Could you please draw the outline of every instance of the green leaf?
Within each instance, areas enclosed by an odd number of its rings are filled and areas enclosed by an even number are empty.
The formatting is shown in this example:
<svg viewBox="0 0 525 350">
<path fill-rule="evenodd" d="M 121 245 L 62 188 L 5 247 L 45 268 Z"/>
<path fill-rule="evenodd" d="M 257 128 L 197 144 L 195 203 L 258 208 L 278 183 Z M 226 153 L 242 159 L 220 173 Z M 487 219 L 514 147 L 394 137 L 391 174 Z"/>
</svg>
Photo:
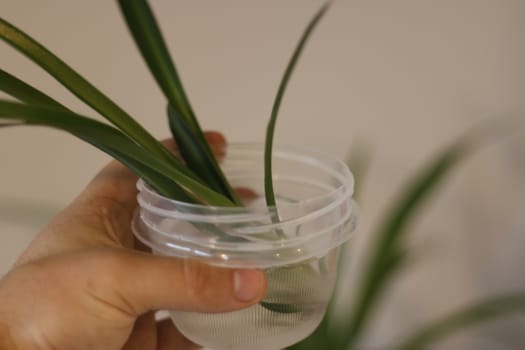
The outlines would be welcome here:
<svg viewBox="0 0 525 350">
<path fill-rule="evenodd" d="M 153 153 L 169 161 L 174 159 L 170 152 L 168 151 L 139 124 L 129 115 L 106 96 L 60 59 L 38 42 L 22 31 L 2 18 L 0 18 L 0 38 L 28 57 L 45 70 L 79 98 L 90 106 L 106 118 L 139 144 Z"/>
<path fill-rule="evenodd" d="M 143 0 L 119 0 L 120 9 L 140 51 L 150 70 L 164 94 L 172 105 L 182 114 L 191 131 L 195 131 L 200 128 L 192 110 L 168 50 L 163 39 L 159 26 L 158 26 L 153 13 L 147 2 Z"/>
<path fill-rule="evenodd" d="M 0 90 L 16 98 L 21 101 L 34 105 L 38 105 L 52 107 L 56 109 L 61 109 L 69 112 L 69 109 L 45 94 L 37 89 L 17 78 L 2 70 L 0 70 Z M 196 177 L 191 172 L 174 157 L 169 156 L 169 162 L 176 166 L 178 170 L 186 174 L 186 175 Z M 12 123 L 5 123 L 0 126 L 12 126 Z M 180 196 L 176 198 L 181 198 Z"/>
<path fill-rule="evenodd" d="M 232 201 L 210 189 L 186 174 L 172 164 L 152 156 L 149 151 L 136 144 L 119 130 L 107 125 L 71 112 L 40 106 L 33 106 L 0 100 L 0 119 L 17 120 L 22 121 L 27 124 L 49 126 L 66 131 L 86 141 L 111 155 L 136 171 L 150 169 L 155 175 L 144 175 L 145 180 L 163 176 L 164 180 L 168 179 L 179 186 L 189 198 L 199 203 L 220 206 L 233 206 Z M 166 180 L 161 184 L 151 184 L 157 190 L 162 184 L 163 191 L 168 190 L 175 194 L 173 188 L 166 189 Z M 144 176 L 140 172 L 138 176 Z"/>
<path fill-rule="evenodd" d="M 23 102 L 30 103 L 28 104 L 47 106 L 66 110 L 68 109 L 52 98 L 12 75 L 1 69 L 0 70 L 0 90 L 13 97 Z"/>
<path fill-rule="evenodd" d="M 239 205 L 241 204 L 222 172 L 206 140 L 192 109 L 163 38 L 152 11 L 147 2 L 143 0 L 120 0 L 119 4 L 127 24 L 143 57 L 161 89 L 169 102 L 169 122 L 182 155 L 189 167 L 203 179 L 207 184 Z"/>
<path fill-rule="evenodd" d="M 280 313 L 285 313 L 283 314 L 300 312 L 303 310 L 301 306 L 293 304 L 274 303 L 262 301 L 259 304 L 268 310 Z"/>
<path fill-rule="evenodd" d="M 307 41 L 314 29 L 329 7 L 332 2 L 327 2 L 322 6 L 308 24 L 287 66 L 279 86 L 274 102 L 270 119 L 267 126 L 265 145 L 265 192 L 266 202 L 268 206 L 275 206 L 276 204 L 272 176 L 272 159 L 273 141 L 276 122 L 282 99 L 292 73 Z"/>
<path fill-rule="evenodd" d="M 168 104 L 169 125 L 175 140 L 178 146 L 179 151 L 185 161 L 187 166 L 191 169 L 208 185 L 217 192 L 227 195 L 233 201 L 240 206 L 241 202 L 237 200 L 237 196 L 228 195 L 233 192 L 224 177 L 222 173 L 217 170 L 208 159 L 207 149 L 199 142 L 188 128 L 179 112 L 174 108 Z"/>
<path fill-rule="evenodd" d="M 443 318 L 424 326 L 397 347 L 400 350 L 413 350 L 424 349 L 443 338 L 464 328 L 510 314 L 525 311 L 525 294 L 510 294 L 489 299 L 477 303 L 455 312 Z"/>
</svg>

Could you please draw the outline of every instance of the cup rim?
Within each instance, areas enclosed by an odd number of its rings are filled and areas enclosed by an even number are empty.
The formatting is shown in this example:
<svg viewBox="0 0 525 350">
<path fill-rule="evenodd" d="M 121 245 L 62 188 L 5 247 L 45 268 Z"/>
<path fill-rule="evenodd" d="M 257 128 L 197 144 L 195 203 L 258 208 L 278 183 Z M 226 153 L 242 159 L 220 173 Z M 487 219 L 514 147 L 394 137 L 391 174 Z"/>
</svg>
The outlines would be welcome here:
<svg viewBox="0 0 525 350">
<path fill-rule="evenodd" d="M 274 147 L 273 156 L 285 156 L 289 159 L 303 162 L 305 164 L 321 166 L 327 172 L 339 180 L 340 184 L 333 189 L 325 193 L 311 197 L 296 204 L 304 205 L 305 203 L 318 201 L 324 198 L 328 198 L 340 192 L 339 196 L 344 197 L 351 197 L 354 191 L 355 178 L 348 168 L 347 164 L 337 158 L 318 151 L 303 147 L 278 145 Z M 251 215 L 246 207 L 228 207 L 191 203 L 178 200 L 166 197 L 156 192 L 147 184 L 142 179 L 138 179 L 136 186 L 139 191 L 144 191 L 149 195 L 153 196 L 156 200 L 161 200 L 168 203 L 171 203 L 180 208 L 206 210 L 207 214 L 187 214 L 187 219 L 202 219 L 206 221 L 205 216 L 208 216 L 214 212 L 220 213 L 221 217 L 225 217 L 229 214 L 236 216 L 241 216 L 246 215 L 247 219 L 251 219 Z M 250 142 L 230 143 L 227 148 L 234 150 L 240 148 L 244 150 L 249 149 L 259 152 L 264 152 L 264 146 L 262 143 Z M 151 209 L 157 210 L 161 213 L 171 217 L 170 210 L 164 210 L 160 208 L 156 208 L 139 198 L 139 204 L 143 204 L 147 206 Z M 343 173 L 339 174 L 325 165 L 329 162 L 340 167 Z M 266 206 L 269 216 L 276 211 L 276 206 Z M 287 204 L 292 207 L 295 204 Z M 232 217 L 228 219 L 236 220 Z M 177 214 L 177 218 L 181 217 Z"/>
<path fill-rule="evenodd" d="M 301 185 L 303 181 L 327 187 L 325 192 L 321 186 L 321 194 L 316 193 L 311 196 L 293 203 L 277 204 L 279 210 L 291 208 L 291 215 L 274 223 L 271 216 L 275 214 L 275 207 L 254 209 L 249 207 L 221 207 L 183 202 L 165 197 L 157 193 L 142 180 L 137 181 L 139 209 L 134 218 L 133 227 L 136 237 L 151 248 L 165 254 L 183 257 L 198 255 L 205 260 L 207 256 L 226 256 L 239 257 L 245 253 L 264 254 L 253 259 L 260 265 L 274 266 L 307 259 L 307 254 L 317 254 L 324 250 L 335 248 L 349 239 L 355 231 L 359 220 L 359 209 L 352 199 L 354 177 L 344 162 L 320 152 L 296 147 L 278 147 L 273 155 L 285 161 L 289 159 L 305 166 L 310 166 L 320 172 L 321 176 L 327 175 L 327 179 L 316 182 L 316 177 L 300 176 L 296 177 Z M 179 234 L 156 223 L 157 218 L 174 219 L 182 221 L 216 224 L 231 233 L 233 237 L 246 238 L 241 242 L 234 242 L 190 235 Z M 302 225 L 338 212 L 334 221 L 311 232 L 300 235 L 290 235 L 283 239 L 266 239 L 263 234 L 281 229 L 292 233 Z M 264 150 L 260 143 L 235 143 L 230 146 L 232 160 L 244 160 L 243 155 L 257 152 L 258 157 Z M 310 247 L 308 252 L 301 256 L 289 256 L 286 261 L 267 261 L 262 257 L 275 251 L 295 249 L 299 251 L 304 247 Z M 232 266 L 233 262 L 215 261 L 216 265 Z M 231 175 L 235 173 L 237 163 L 233 163 Z M 142 232 L 141 227 L 147 228 L 149 233 Z M 294 179 L 296 175 L 291 174 L 289 178 Z M 242 153 L 234 154 L 237 149 Z"/>
</svg>

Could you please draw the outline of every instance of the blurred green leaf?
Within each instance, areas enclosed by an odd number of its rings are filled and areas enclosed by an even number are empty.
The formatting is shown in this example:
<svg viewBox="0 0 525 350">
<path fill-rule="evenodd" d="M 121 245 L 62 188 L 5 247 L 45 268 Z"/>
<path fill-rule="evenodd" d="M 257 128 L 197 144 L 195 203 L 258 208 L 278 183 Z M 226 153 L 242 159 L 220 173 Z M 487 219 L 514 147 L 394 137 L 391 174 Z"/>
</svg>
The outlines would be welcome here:
<svg viewBox="0 0 525 350">
<path fill-rule="evenodd" d="M 333 320 L 330 310 L 317 331 L 308 339 L 289 348 L 295 350 L 316 349 L 316 347 L 308 347 L 308 344 L 326 343 L 326 348 L 337 350 L 348 350 L 354 348 L 381 297 L 388 287 L 389 283 L 405 262 L 407 253 L 403 248 L 402 242 L 411 221 L 431 194 L 439 185 L 454 166 L 470 152 L 475 150 L 500 136 L 509 134 L 516 130 L 516 124 L 520 119 L 512 117 L 487 121 L 468 131 L 453 144 L 446 149 L 412 179 L 396 199 L 379 230 L 363 271 L 361 284 L 354 302 L 354 307 L 345 318 L 337 321 L 337 327 L 328 327 L 328 322 Z M 406 342 L 404 346 L 414 346 L 419 349 L 418 344 L 429 342 L 453 331 L 457 328 L 504 314 L 511 311 L 513 305 L 522 308 L 522 296 L 496 299 L 469 308 L 426 328 Z"/>
<path fill-rule="evenodd" d="M 443 338 L 453 333 L 470 326 L 483 322 L 491 320 L 511 314 L 525 311 L 525 294 L 510 294 L 485 300 L 457 311 L 443 318 L 424 326 L 416 332 L 400 345 L 396 348 L 400 350 L 413 350 L 424 349 Z"/>
<path fill-rule="evenodd" d="M 405 189 L 395 201 L 379 231 L 366 264 L 364 265 L 363 278 L 355 300 L 352 315 L 343 327 L 346 332 L 341 344 L 350 348 L 354 345 L 360 336 L 367 322 L 372 315 L 375 307 L 386 290 L 387 285 L 404 261 L 405 253 L 401 245 L 402 240 L 407 231 L 408 225 L 421 208 L 423 203 L 438 186 L 453 167 L 464 154 L 467 149 L 465 142 L 462 140 L 453 144 L 420 172 L 413 180 L 409 182 Z"/>
<path fill-rule="evenodd" d="M 393 202 L 394 203 L 378 231 L 367 261 L 364 266 L 362 281 L 353 304 L 354 308 L 349 318 L 342 326 L 346 336 L 342 338 L 341 346 L 352 348 L 360 337 L 368 321 L 373 315 L 375 308 L 388 287 L 388 283 L 400 269 L 406 259 L 406 253 L 403 247 L 403 239 L 407 232 L 408 226 L 428 198 L 448 174 L 466 155 L 500 136 L 504 133 L 514 130 L 516 125 L 514 117 L 490 121 L 481 124 L 465 133 L 439 155 L 407 184 L 405 188 Z"/>
</svg>

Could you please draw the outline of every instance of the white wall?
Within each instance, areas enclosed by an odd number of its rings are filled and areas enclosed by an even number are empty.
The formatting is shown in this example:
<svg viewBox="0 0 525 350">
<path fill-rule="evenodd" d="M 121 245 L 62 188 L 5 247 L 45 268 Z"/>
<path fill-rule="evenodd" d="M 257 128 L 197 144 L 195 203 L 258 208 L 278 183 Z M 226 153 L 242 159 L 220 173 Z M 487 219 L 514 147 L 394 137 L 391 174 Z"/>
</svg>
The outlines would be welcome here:
<svg viewBox="0 0 525 350">
<path fill-rule="evenodd" d="M 310 146 L 344 158 L 353 140 L 363 142 L 373 148 L 373 159 L 362 197 L 363 226 L 355 245 L 359 247 L 401 182 L 427 157 L 483 118 L 522 114 L 525 110 L 525 1 L 519 0 L 338 0 L 314 35 L 294 76 L 282 108 L 276 138 L 279 143 Z M 231 141 L 261 140 L 279 79 L 296 41 L 308 19 L 322 2 L 311 0 L 224 0 L 220 1 L 186 0 L 152 2 L 189 94 L 203 126 L 223 131 Z M 1 0 L 0 15 L 30 33 L 118 102 L 158 137 L 168 136 L 164 113 L 164 100 L 149 75 L 128 35 L 115 3 L 110 1 L 20 0 Z M 49 216 L 70 201 L 108 159 L 90 146 L 53 130 L 20 127 L 0 130 L 0 229 L 5 240 L 0 247 L 0 273 L 5 272 L 18 253 Z M 447 237 L 440 229 L 444 220 L 458 223 L 454 228 L 472 237 L 479 229 L 476 218 L 485 218 L 487 235 L 496 234 L 497 220 L 510 221 L 495 214 L 485 187 L 498 188 L 504 183 L 523 187 L 523 168 L 517 168 L 524 148 L 517 137 L 513 142 L 478 157 L 478 163 L 470 163 L 447 189 L 436 206 L 417 234 Z M 407 310 L 403 303 L 422 311 L 406 319 L 408 324 L 417 324 L 431 312 L 430 303 L 446 308 L 452 297 L 457 303 L 470 299 L 479 282 L 479 261 L 486 262 L 483 247 L 477 247 L 473 254 L 470 239 L 452 236 L 433 246 L 434 261 L 444 261 L 442 253 L 459 257 L 458 264 L 447 267 L 439 264 L 439 271 L 455 271 L 446 284 L 458 286 L 456 291 L 438 296 L 430 302 L 424 298 L 416 308 L 412 305 L 417 290 L 437 293 L 415 274 L 414 282 L 394 292 L 371 338 L 381 343 L 403 331 L 396 319 Z M 5 44 L 0 44 L 1 67 L 40 88 L 82 113 L 95 115 L 38 68 Z M 493 191 L 502 198 L 497 202 L 515 208 L 524 202 L 507 200 L 518 191 Z M 470 338 L 455 343 L 481 348 Z M 496 265 L 507 254 L 512 244 L 493 260 Z M 493 170 L 493 177 L 479 176 L 486 173 Z M 511 258 L 510 267 L 520 266 Z"/>
</svg>

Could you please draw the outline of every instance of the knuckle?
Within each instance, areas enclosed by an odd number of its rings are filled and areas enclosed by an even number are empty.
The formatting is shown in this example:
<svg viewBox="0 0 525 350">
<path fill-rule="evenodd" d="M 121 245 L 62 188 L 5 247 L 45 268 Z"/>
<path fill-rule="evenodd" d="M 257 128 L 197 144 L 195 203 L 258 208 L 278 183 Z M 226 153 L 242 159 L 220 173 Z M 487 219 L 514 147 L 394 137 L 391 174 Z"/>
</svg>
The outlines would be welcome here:
<svg viewBox="0 0 525 350">
<path fill-rule="evenodd" d="M 131 220 L 131 214 L 125 204 L 110 196 L 97 195 L 96 197 L 90 198 L 84 207 L 82 214 L 89 224 L 90 221 L 93 226 L 106 236 L 111 242 L 126 246 L 130 246 L 133 244 L 133 240 L 132 236 L 127 229 Z"/>
<path fill-rule="evenodd" d="M 92 209 L 94 214 L 101 218 L 108 219 L 112 219 L 121 215 L 126 212 L 124 203 L 123 203 L 109 195 L 98 195 L 91 198 L 89 205 Z"/>
<path fill-rule="evenodd" d="M 88 259 L 86 269 L 91 273 L 87 273 L 83 281 L 82 289 L 100 309 L 99 311 L 107 315 L 120 316 L 124 316 L 124 320 L 135 317 L 138 313 L 136 307 L 126 296 L 126 288 L 122 288 L 130 278 L 133 267 L 133 262 L 129 255 L 114 249 L 105 249 L 95 252 L 93 252 Z"/>
<path fill-rule="evenodd" d="M 129 267 L 131 263 L 126 261 L 127 259 L 127 255 L 119 252 L 119 251 L 111 249 L 100 251 L 98 255 L 95 260 L 96 268 L 103 272 L 107 275 L 113 280 L 118 280 L 123 278 L 127 275 L 129 271 Z"/>
</svg>

